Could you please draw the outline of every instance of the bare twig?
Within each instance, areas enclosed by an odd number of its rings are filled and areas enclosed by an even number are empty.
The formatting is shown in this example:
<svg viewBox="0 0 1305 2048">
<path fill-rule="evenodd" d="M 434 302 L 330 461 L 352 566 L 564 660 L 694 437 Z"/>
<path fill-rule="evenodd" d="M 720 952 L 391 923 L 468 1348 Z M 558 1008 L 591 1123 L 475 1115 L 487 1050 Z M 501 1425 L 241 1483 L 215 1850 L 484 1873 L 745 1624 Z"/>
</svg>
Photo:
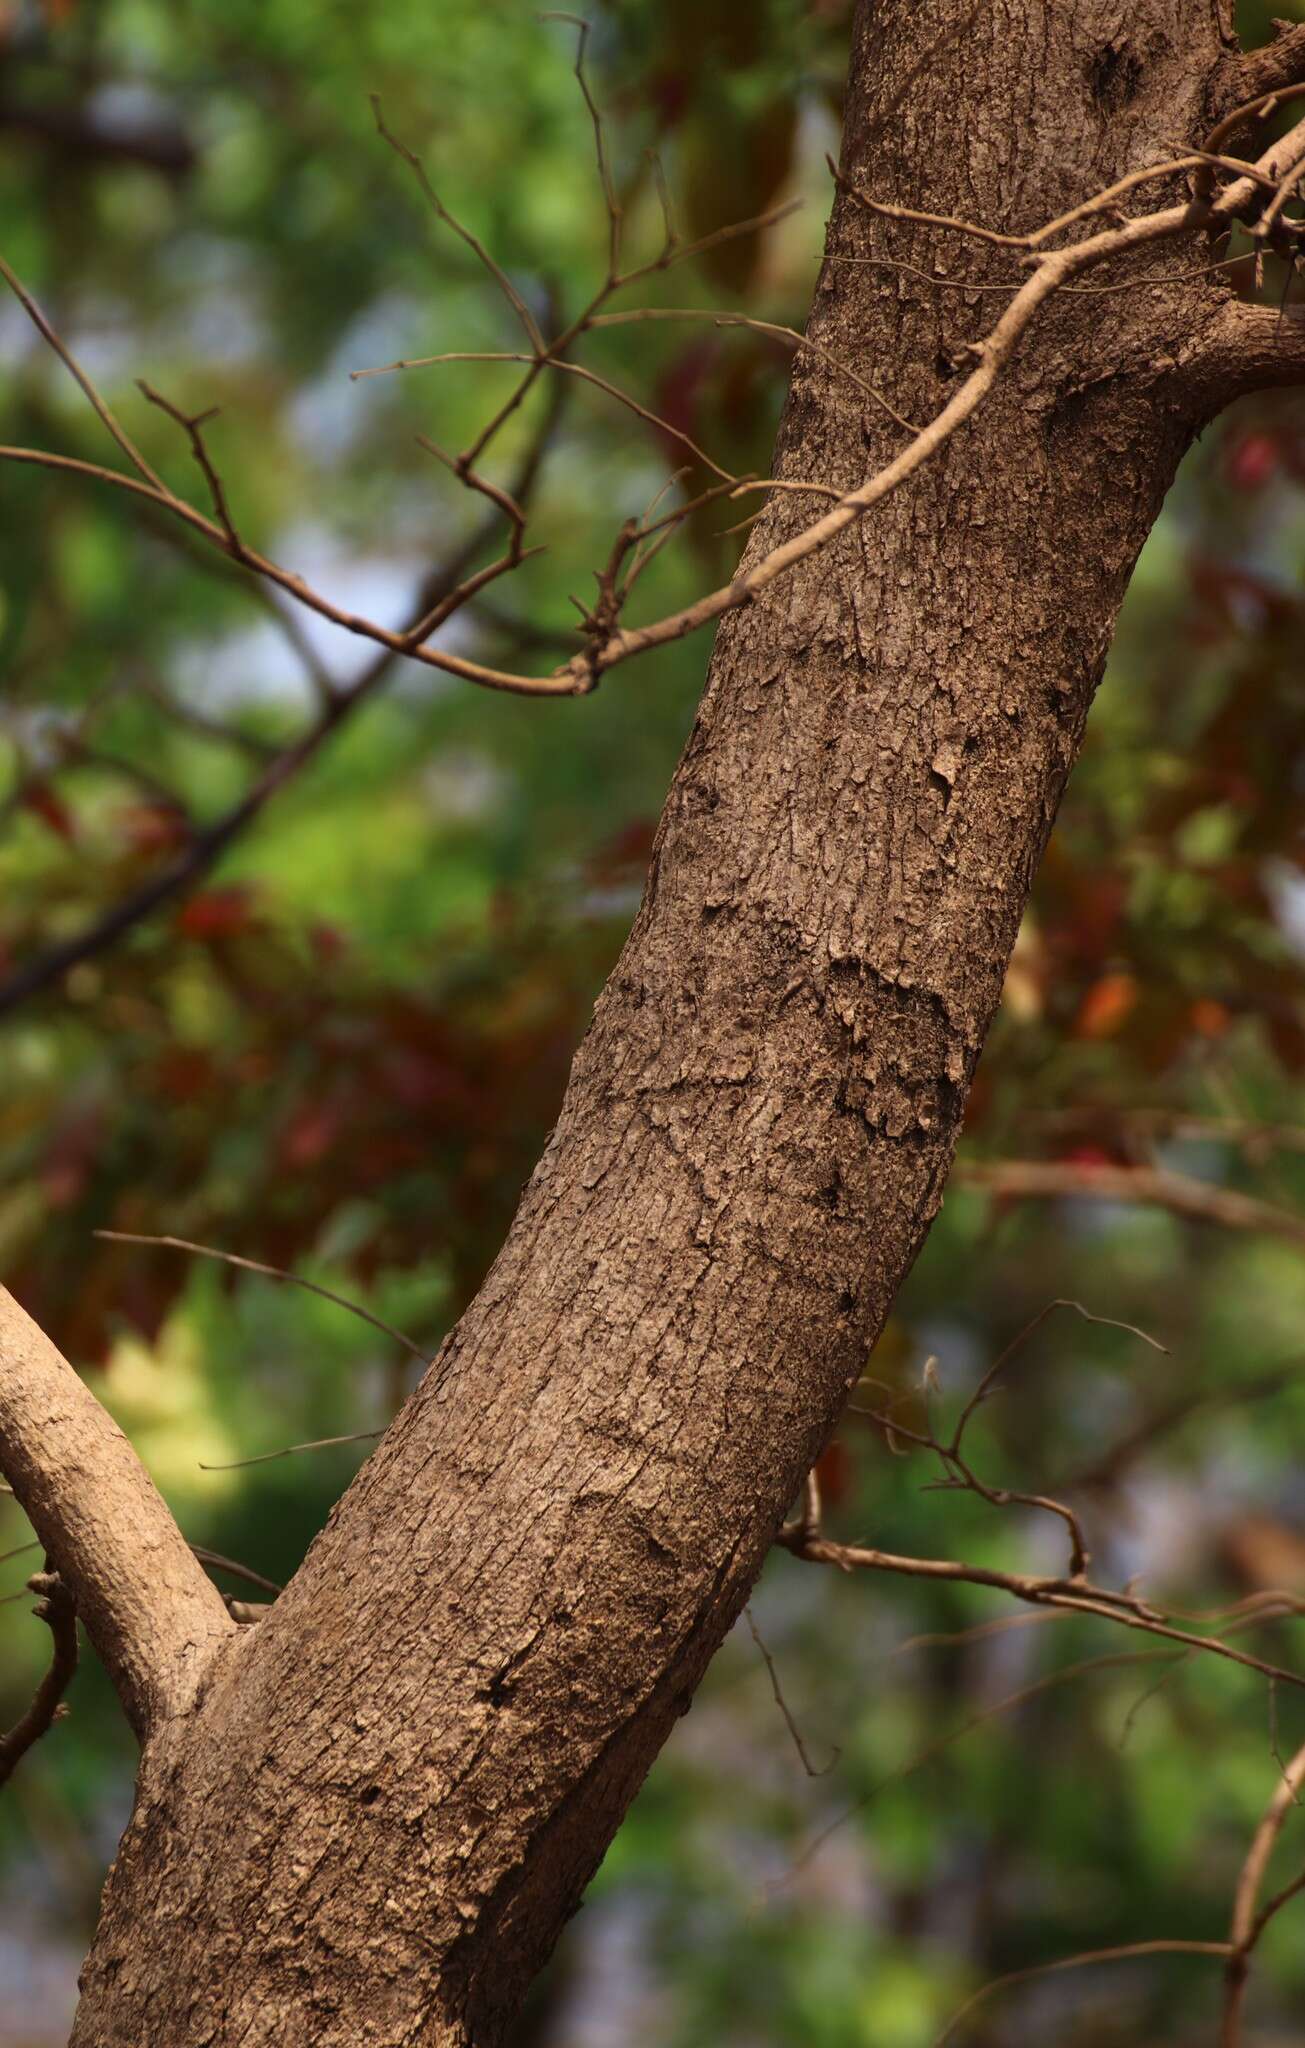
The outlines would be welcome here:
<svg viewBox="0 0 1305 2048">
<path fill-rule="evenodd" d="M 261 773 L 227 811 L 194 836 L 174 861 L 149 877 L 90 924 L 31 960 L 19 964 L 0 984 L 0 1016 L 59 980 L 70 968 L 111 948 L 124 934 L 163 905 L 189 893 L 258 819 L 269 802 L 317 757 L 339 728 L 385 686 L 413 631 L 421 628 L 463 583 L 468 568 L 495 531 L 500 512 L 496 506 L 446 563 L 433 570 L 418 593 L 407 632 L 393 636 L 394 644 L 383 648 L 351 682 L 341 687 L 324 671 L 314 677 L 320 705 L 314 721 L 292 743 L 274 752 Z M 518 509 L 528 504 L 560 418 L 566 386 L 559 381 L 514 477 L 510 497 Z M 250 587 L 267 596 L 279 624 L 294 631 L 294 620 L 282 612 L 266 586 L 255 584 Z"/>
<path fill-rule="evenodd" d="M 231 514 L 223 482 L 213 462 L 203 435 L 203 427 L 218 414 L 219 408 L 211 407 L 192 415 L 184 412 L 141 378 L 136 384 L 147 401 L 161 410 L 179 426 L 186 435 L 194 458 L 208 486 L 215 514 L 227 539 L 232 560 L 243 561 L 244 549 Z"/>
<path fill-rule="evenodd" d="M 65 1710 L 62 1699 L 75 1673 L 78 1657 L 76 1612 L 73 1600 L 58 1573 L 47 1569 L 28 1580 L 29 1589 L 39 1596 L 33 1612 L 50 1627 L 53 1644 L 51 1664 L 26 1712 L 9 1733 L 0 1737 L 0 1785 L 4 1784 L 28 1749 L 44 1735 Z"/>
<path fill-rule="evenodd" d="M 897 206 L 857 192 L 856 201 L 876 213 L 1025 249 L 1030 272 L 983 341 L 968 348 L 977 365 L 942 409 L 897 456 L 805 529 L 767 551 L 729 583 L 681 610 L 640 628 L 623 628 L 614 619 L 609 633 L 546 677 L 515 675 L 400 634 L 338 606 L 290 570 L 234 540 L 221 519 L 209 519 L 169 490 L 140 460 L 129 440 L 11 272 L 5 272 L 42 332 L 56 346 L 138 473 L 135 477 L 25 447 L 0 450 L 0 457 L 90 476 L 138 495 L 182 521 L 219 550 L 331 622 L 411 658 L 487 687 L 534 695 L 586 694 L 605 671 L 653 647 L 668 643 L 756 599 L 794 564 L 827 545 L 929 461 L 985 401 L 1042 306 L 1086 271 L 1106 261 L 1192 231 L 1217 232 L 1259 209 L 1266 179 L 1278 188 L 1293 180 L 1305 148 L 1305 123 L 1300 123 L 1223 190 L 1093 233 L 1073 245 L 1048 248 L 1055 235 L 1115 204 L 1124 191 L 1184 169 L 1182 158 L 1144 168 L 1025 237 L 1011 237 L 973 223 Z M 414 153 L 390 134 L 377 108 L 379 130 L 410 166 L 431 206 L 475 251 L 519 318 L 531 348 L 523 378 L 461 460 L 471 464 L 523 399 L 543 369 L 559 362 L 619 288 L 755 223 L 744 223 L 688 247 L 667 245 L 653 262 L 618 276 L 614 262 L 594 299 L 550 344 L 516 287 L 473 235 L 447 213 Z M 1215 173 L 1203 156 L 1196 161 L 1206 177 Z"/>
<path fill-rule="evenodd" d="M 1081 1302 L 1071 1298 L 1056 1298 L 1044 1306 L 1008 1344 L 984 1373 L 960 1414 L 949 1447 L 953 1455 L 960 1451 L 963 1435 L 976 1409 L 984 1402 L 1001 1372 L 1015 1354 L 1053 1314 L 1060 1310 L 1071 1310 L 1089 1324 L 1115 1329 L 1135 1337 L 1155 1351 L 1167 1356 L 1170 1352 L 1165 1344 L 1136 1325 L 1089 1311 Z"/>
<path fill-rule="evenodd" d="M 595 387 L 627 408 L 643 421 L 669 437 L 679 441 L 696 459 L 717 476 L 731 483 L 739 481 L 736 475 L 721 466 L 687 433 L 650 409 L 615 383 L 586 367 L 562 358 L 542 347 L 537 354 L 514 351 L 451 351 L 424 357 L 398 359 L 390 363 L 350 371 L 351 380 L 357 381 L 395 372 L 459 363 L 502 364 L 527 364 L 574 377 Z"/>
<path fill-rule="evenodd" d="M 190 1544 L 191 1552 L 209 1571 L 218 1571 L 233 1575 L 275 1596 L 283 1590 L 282 1586 L 240 1562 L 202 1546 Z"/>
<path fill-rule="evenodd" d="M 864 1569 L 938 1581 L 967 1583 L 1002 1591 L 1032 1605 L 1099 1617 L 1236 1663 L 1269 1679 L 1305 1689 L 1305 1675 L 1292 1672 L 1233 1647 L 1220 1638 L 1176 1628 L 1156 1609 L 1134 1594 L 1100 1587 L 1080 1577 L 1055 1578 L 1004 1572 L 962 1561 L 904 1556 L 864 1547 L 802 1537 L 800 1531 L 790 1525 L 781 1530 L 775 1542 L 805 1562 L 833 1565 L 845 1571 Z"/>
<path fill-rule="evenodd" d="M 1222 1957 L 1229 1955 L 1229 1943 L 1158 1939 L 1082 1952 L 1073 1956 L 1022 1968 L 992 1980 L 969 1998 L 957 2011 L 936 2039 L 933 2048 L 941 2048 L 952 2039 L 965 2019 L 990 1997 L 1001 1991 L 1036 1978 L 1097 1964 L 1164 1954 Z"/>
<path fill-rule="evenodd" d="M 1002 1199 L 1084 1198 L 1165 1208 L 1184 1219 L 1273 1235 L 1298 1245 L 1305 1244 L 1305 1218 L 1234 1190 L 1165 1169 L 1079 1162 L 1002 1160 L 958 1163 L 953 1172 L 957 1184 L 981 1188 Z"/>
<path fill-rule="evenodd" d="M 346 1310 L 397 1343 L 422 1365 L 431 1363 L 429 1355 L 404 1333 L 360 1304 L 302 1276 L 279 1267 L 171 1235 L 154 1235 L 98 1228 L 93 1234 L 101 1240 L 145 1247 L 167 1248 L 210 1259 L 301 1289 Z"/>
<path fill-rule="evenodd" d="M 161 497 L 170 497 L 161 479 L 140 453 L 92 381 L 11 267 L 0 256 L 0 273 L 42 338 L 65 365 L 101 421 L 145 486 Z"/>
<path fill-rule="evenodd" d="M 372 93 L 370 99 L 378 134 L 411 170 L 422 194 L 440 221 L 447 226 L 468 246 L 502 293 L 522 327 L 534 351 L 544 350 L 545 345 L 543 335 L 533 314 L 506 273 L 475 234 L 446 208 L 431 183 L 420 158 L 390 130 L 385 120 L 380 95 Z"/>
<path fill-rule="evenodd" d="M 789 326 L 736 313 L 721 313 L 707 309 L 644 307 L 620 312 L 595 315 L 589 324 L 596 330 L 612 327 L 653 322 L 707 322 L 720 329 L 738 328 L 766 335 L 783 342 L 797 353 L 804 351 L 813 355 L 851 383 L 907 431 L 917 433 L 921 429 L 897 410 L 879 389 L 822 344 Z"/>
<path fill-rule="evenodd" d="M 1072 1309 L 1088 1322 L 1123 1330 L 1161 1352 L 1167 1348 L 1137 1326 L 1094 1314 L 1076 1300 L 1060 1298 L 1048 1303 L 1009 1343 L 983 1375 L 960 1412 L 949 1439 L 943 1441 L 932 1429 L 916 1430 L 886 1411 L 850 1404 L 851 1412 L 866 1415 L 883 1429 L 890 1440 L 901 1439 L 933 1452 L 942 1464 L 944 1477 L 933 1484 L 941 1488 L 968 1490 L 995 1507 L 1024 1506 L 1056 1516 L 1065 1524 L 1070 1540 L 1069 1582 L 1083 1588 L 1090 1559 L 1079 1517 L 1066 1503 L 1048 1496 L 988 1484 L 980 1478 L 962 1454 L 963 1439 L 972 1416 L 991 1391 L 995 1381 L 1011 1357 L 1057 1309 Z"/>
<path fill-rule="evenodd" d="M 271 1451 L 232 1461 L 209 1463 L 199 1461 L 198 1469 L 212 1472 L 236 1470 L 315 1450 L 345 1446 L 360 1442 L 377 1440 L 386 1433 L 382 1427 L 373 1430 L 356 1432 L 286 1445 Z"/>
<path fill-rule="evenodd" d="M 766 1667 L 774 1699 L 788 1731 L 806 1774 L 813 1778 L 824 1776 L 832 1769 L 841 1753 L 835 1748 L 825 1766 L 818 1767 L 813 1764 L 800 1730 L 786 1700 L 781 1686 L 775 1661 L 758 1628 L 750 1606 L 745 1606 L 744 1613 L 749 1630 Z"/>
<path fill-rule="evenodd" d="M 901 1765 L 892 1770 L 826 1824 L 807 1843 L 779 1883 L 791 1882 L 804 1871 L 831 1837 L 870 1806 L 884 1792 L 927 1766 L 956 1742 L 988 1722 L 1061 1685 L 1096 1671 L 1175 1661 L 1176 1653 L 1161 1651 L 1113 1652 L 1071 1663 L 1036 1679 L 969 1715 L 946 1734 L 926 1744 Z"/>
<path fill-rule="evenodd" d="M 1236 1887 L 1225 1973 L 1225 1995 L 1220 2040 L 1221 2048 L 1239 2048 L 1241 2037 L 1241 2016 L 1252 1953 L 1268 1921 L 1305 1885 L 1305 1873 L 1272 1899 L 1262 1912 L 1256 1911 L 1269 1859 L 1289 1812 L 1299 1803 L 1301 1789 L 1305 1784 L 1305 1747 L 1300 1748 L 1281 1772 L 1277 1785 L 1252 1838 Z"/>
</svg>

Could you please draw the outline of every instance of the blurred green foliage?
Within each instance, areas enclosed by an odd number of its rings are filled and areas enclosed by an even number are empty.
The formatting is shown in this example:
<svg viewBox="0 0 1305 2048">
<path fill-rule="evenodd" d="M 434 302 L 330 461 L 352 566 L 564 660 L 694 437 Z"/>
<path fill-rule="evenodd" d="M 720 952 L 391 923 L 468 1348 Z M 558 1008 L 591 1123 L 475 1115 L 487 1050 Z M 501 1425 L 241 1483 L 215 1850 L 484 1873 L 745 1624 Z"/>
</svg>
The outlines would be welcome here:
<svg viewBox="0 0 1305 2048">
<path fill-rule="evenodd" d="M 192 888 L 0 1021 L 0 1270 L 131 1432 L 193 1541 L 287 1578 L 366 1445 L 214 1470 L 294 1442 L 378 1428 L 412 1382 L 404 1354 L 324 1301 L 176 1253 L 96 1240 L 95 1229 L 177 1233 L 295 1269 L 364 1303 L 432 1352 L 491 1261 L 557 1105 L 572 1050 L 635 906 L 656 815 L 702 679 L 704 643 L 661 650 L 584 701 L 536 705 L 397 673 Z M 188 409 L 222 405 L 211 437 L 244 532 L 351 604 L 396 619 L 475 514 L 414 436 L 461 447 L 506 391 L 501 367 L 460 364 L 350 384 L 347 371 L 409 355 L 515 346 L 509 310 L 374 132 L 367 92 L 534 304 L 576 305 L 603 273 L 606 226 L 569 27 L 497 0 L 345 6 L 57 0 L 0 8 L 1 243 L 169 480 L 196 489 L 183 438 L 133 388 L 140 375 Z M 630 1817 L 521 2027 L 521 2043 L 925 2048 L 967 1994 L 995 1975 L 1116 1942 L 1222 1937 L 1236 1868 L 1305 1713 L 1246 1672 L 1081 1620 L 1018 1616 L 979 1590 L 823 1573 L 776 1556 L 754 1608 L 818 1776 L 803 1769 L 747 1630 L 732 1637 Z M 1146 554 L 976 1087 L 964 1156 L 1163 1165 L 1303 1211 L 1302 823 L 1305 411 L 1279 397 L 1244 407 L 1197 447 Z M 970 1443 L 992 1484 L 1071 1493 L 1106 1576 L 1194 1608 L 1305 1580 L 1301 1248 L 1084 1200 L 1015 1206 L 957 1187 L 875 1354 L 867 1397 L 915 1425 L 954 1406 L 1000 1349 L 1057 1294 L 1156 1332 L 1170 1352 L 1059 1315 L 1015 1354 Z M 174 860 L 313 712 L 310 672 L 254 593 L 103 490 L 0 467 L 0 982 Z M 597 13 L 591 54 L 635 251 L 658 248 L 657 149 L 687 236 L 801 196 L 804 212 L 645 286 L 641 303 L 730 309 L 800 325 L 816 267 L 848 23 L 840 2 L 615 0 Z M 1 1807 L 0 2043 L 57 2041 L 130 1785 L 130 1743 L 89 1657 L 65 1723 L 24 1762 Z M 583 388 L 569 392 L 534 508 L 549 547 L 457 630 L 473 653 L 551 667 L 621 519 L 644 509 L 682 457 L 668 437 Z M 854 1412 L 822 1465 L 831 1530 L 900 1552 L 1058 1570 L 1059 1526 L 929 1487 L 932 1463 Z M 735 468 L 765 471 L 788 358 L 766 338 L 704 324 L 610 329 L 585 357 Z M 974 2043 L 1183 2044 L 1208 2035 L 1218 1966 L 1159 1958 L 1011 1987 L 968 2026 Z M 10 304 L 0 310 L 6 438 L 104 460 L 102 431 Z M 736 511 L 715 509 L 659 557 L 643 599 L 651 615 L 729 569 Z M 46 1650 L 20 1596 L 27 1552 L 5 1562 L 0 1719 L 21 1712 Z M 1265 2042 L 1291 2039 L 1305 1984 L 1290 1908 L 1267 1942 L 1254 1993 Z M 367 648 L 310 623 L 310 646 L 338 679 L 360 672 Z M 508 476 L 542 420 L 542 392 L 504 434 L 494 474 Z M 1245 1638 L 1263 1657 L 1292 1662 L 1300 1624 L 1274 1621 Z M 25 1542 L 23 1517 L 0 1501 L 0 1546 Z M 1289 1824 L 1282 1878 L 1305 1851 Z"/>
</svg>

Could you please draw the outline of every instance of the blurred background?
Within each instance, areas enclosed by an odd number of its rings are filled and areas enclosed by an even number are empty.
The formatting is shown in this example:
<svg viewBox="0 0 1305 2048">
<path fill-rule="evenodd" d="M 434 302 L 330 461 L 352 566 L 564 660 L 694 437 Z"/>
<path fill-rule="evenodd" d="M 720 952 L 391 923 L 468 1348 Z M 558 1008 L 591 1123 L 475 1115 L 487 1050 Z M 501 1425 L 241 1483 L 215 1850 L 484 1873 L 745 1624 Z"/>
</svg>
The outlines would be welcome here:
<svg viewBox="0 0 1305 2048">
<path fill-rule="evenodd" d="M 403 1350 L 331 1303 L 179 1252 L 97 1240 L 96 1229 L 176 1234 L 304 1273 L 436 1348 L 490 1263 L 554 1115 L 576 1041 L 637 904 L 652 833 L 709 651 L 700 636 L 619 671 L 589 700 L 531 704 L 395 666 L 320 740 L 324 710 L 365 672 L 375 649 L 275 603 L 124 497 L 37 470 L 0 467 L 0 1272 L 130 1433 L 192 1541 L 283 1583 L 368 1444 L 266 1457 L 292 1444 L 381 1428 L 413 1382 Z M 1242 406 L 1194 449 L 1138 570 L 1086 747 L 1025 922 L 944 1212 L 877 1348 L 861 1400 L 917 1429 L 946 1422 L 996 1356 L 1057 1296 L 1143 1328 L 1169 1348 L 1057 1311 L 1017 1348 L 966 1442 L 984 1480 L 1075 1502 L 1104 1581 L 1133 1578 L 1173 1608 L 1228 1607 L 1270 1587 L 1305 1596 L 1305 835 L 1305 395 Z M 459 363 L 351 384 L 348 371 L 409 356 L 519 347 L 507 306 L 375 132 L 366 92 L 535 305 L 574 309 L 603 276 L 606 225 L 570 28 L 500 0 L 393 0 L 374 10 L 287 0 L 5 0 L 0 7 L 0 251 L 35 292 L 168 481 L 203 499 L 182 433 L 134 389 L 144 377 L 187 412 L 222 407 L 208 431 L 242 531 L 347 604 L 397 624 L 483 516 L 414 436 L 461 448 L 509 390 L 504 366 Z M 520 2048 L 927 2048 L 965 1997 L 999 1974 L 1119 1942 L 1222 1939 L 1248 1837 L 1305 1725 L 1305 1702 L 1252 1672 L 1090 1620 L 1019 1612 L 998 1593 L 818 1569 L 776 1553 L 752 1604 L 798 1743 L 749 1628 L 736 1629 L 639 1798 L 520 2026 Z M 820 252 L 851 10 L 842 0 L 629 0 L 595 7 L 590 57 L 635 258 L 661 247 L 656 149 L 685 240 L 800 197 L 800 211 L 642 284 L 628 302 L 802 324 Z M 705 320 L 616 326 L 590 338 L 584 360 L 642 396 L 658 426 L 577 385 L 554 417 L 541 389 L 507 426 L 488 468 L 508 481 L 548 435 L 532 505 L 547 550 L 457 619 L 450 645 L 541 673 L 566 657 L 616 526 L 665 489 L 689 434 L 732 470 L 765 473 L 791 352 L 780 337 Z M 45 2048 L 64 2041 L 104 1871 L 129 1807 L 133 1744 L 89 1651 L 62 1722 L 24 1761 L 0 1801 L 0 2045 Z M 937 1463 L 864 1413 L 851 1413 L 820 1467 L 830 1533 L 894 1551 L 1054 1573 L 1065 1548 L 1055 1519 L 936 1489 Z M 1217 1962 L 1160 1956 L 1012 1985 L 956 2037 L 995 2048 L 1207 2043 L 1220 1991 Z M 70 380 L 9 298 L 0 307 L 3 438 L 97 461 L 115 454 Z M 17 1506 L 0 1497 L 0 1723 L 18 1719 L 49 1656 L 22 1582 L 41 1561 Z M 1258 1954 L 1246 2039 L 1262 2048 L 1305 2040 L 1301 1906 L 1282 1914 Z M 741 507 L 711 505 L 647 572 L 644 616 L 677 606 L 731 571 Z M 1299 1663 L 1301 1623 L 1248 1611 L 1226 1624 L 1263 1659 Z M 1291 1817 L 1270 1883 L 1305 1862 L 1305 1823 Z M 1244 7 L 1243 33 L 1265 39 L 1268 9 Z"/>
</svg>

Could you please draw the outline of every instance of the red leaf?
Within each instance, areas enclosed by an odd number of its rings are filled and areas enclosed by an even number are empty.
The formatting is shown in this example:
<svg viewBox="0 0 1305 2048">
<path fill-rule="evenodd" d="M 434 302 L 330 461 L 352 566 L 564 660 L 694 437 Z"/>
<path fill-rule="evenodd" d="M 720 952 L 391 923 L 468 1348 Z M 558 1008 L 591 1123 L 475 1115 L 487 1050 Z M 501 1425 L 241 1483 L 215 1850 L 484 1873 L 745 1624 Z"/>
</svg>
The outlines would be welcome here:
<svg viewBox="0 0 1305 2048">
<path fill-rule="evenodd" d="M 827 1506 L 837 1506 L 847 1495 L 853 1479 L 853 1462 L 847 1446 L 840 1441 L 836 1440 L 827 1445 L 817 1461 L 815 1469 L 823 1501 Z"/>
<path fill-rule="evenodd" d="M 30 786 L 22 795 L 22 804 L 40 818 L 48 828 L 67 843 L 74 843 L 76 836 L 76 826 L 72 813 L 50 784 L 38 783 Z"/>
<path fill-rule="evenodd" d="M 1127 973 L 1117 972 L 1104 975 L 1089 989 L 1080 1007 L 1074 1026 L 1074 1035 L 1080 1038 L 1099 1039 L 1110 1036 L 1118 1031 L 1134 1007 L 1138 996 L 1138 987 L 1133 977 Z"/>
<path fill-rule="evenodd" d="M 247 930 L 252 922 L 252 891 L 247 885 L 235 884 L 196 894 L 182 909 L 178 918 L 178 927 L 185 936 L 207 940 L 236 935 Z"/>
<path fill-rule="evenodd" d="M 1228 481 L 1236 488 L 1249 491 L 1261 488 L 1273 477 L 1279 467 L 1280 453 L 1274 438 L 1262 431 L 1252 431 L 1241 436 L 1226 454 L 1225 468 Z"/>
<path fill-rule="evenodd" d="M 284 1164 L 293 1168 L 304 1168 L 320 1163 L 332 1147 L 339 1133 L 339 1115 L 333 1107 L 325 1105 L 310 1105 L 299 1111 L 283 1133 L 279 1150 Z"/>
</svg>

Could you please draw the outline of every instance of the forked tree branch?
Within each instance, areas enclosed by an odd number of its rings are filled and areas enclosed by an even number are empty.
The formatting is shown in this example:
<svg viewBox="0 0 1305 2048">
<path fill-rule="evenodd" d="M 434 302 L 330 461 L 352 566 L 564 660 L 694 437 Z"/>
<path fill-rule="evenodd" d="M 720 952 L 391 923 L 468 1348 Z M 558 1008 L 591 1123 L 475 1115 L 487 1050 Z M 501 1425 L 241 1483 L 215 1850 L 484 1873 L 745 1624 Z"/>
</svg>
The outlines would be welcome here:
<svg viewBox="0 0 1305 2048">
<path fill-rule="evenodd" d="M 191 892 L 256 822 L 269 803 L 315 759 L 339 729 L 387 683 L 399 656 L 394 648 L 385 647 L 348 683 L 340 683 L 320 666 L 310 649 L 307 664 L 316 689 L 317 709 L 314 718 L 294 740 L 272 753 L 245 791 L 225 812 L 191 836 L 175 857 L 79 931 L 19 965 L 0 982 L 0 1017 L 55 983 L 73 967 L 110 949 L 122 935 L 157 909 Z M 410 612 L 412 628 L 437 618 L 457 590 L 464 588 L 471 564 L 489 542 L 502 515 L 501 500 L 506 496 L 519 522 L 521 506 L 528 504 L 561 415 L 564 387 L 558 384 L 515 473 L 510 493 L 499 493 L 486 517 L 446 561 L 431 571 L 416 594 Z M 279 624 L 293 626 L 293 616 L 276 609 Z M 514 523 L 511 546 L 519 550 L 520 530 Z M 266 587 L 256 582 L 248 587 L 261 592 Z"/>
<path fill-rule="evenodd" d="M 171 490 L 146 461 L 93 382 L 12 270 L 0 259 L 0 272 L 78 384 L 130 465 L 131 474 L 33 448 L 0 446 L 0 459 L 67 471 L 128 491 L 173 517 L 219 552 L 305 607 L 394 653 L 493 689 L 535 696 L 586 695 L 606 672 L 638 654 L 675 641 L 756 600 L 770 585 L 858 521 L 938 453 L 985 402 L 1044 304 L 1103 262 L 1194 232 L 1218 235 L 1240 220 L 1276 250 L 1298 255 L 1303 225 L 1283 211 L 1305 167 L 1305 120 L 1298 123 L 1215 194 L 1214 171 L 1241 164 L 1212 152 L 1227 122 L 1211 133 L 1203 150 L 1139 170 L 1028 236 L 995 235 L 980 224 L 888 204 L 858 190 L 854 197 L 872 213 L 1025 249 L 1029 272 L 984 340 L 967 348 L 977 365 L 944 407 L 893 459 L 796 535 L 774 547 L 719 589 L 650 624 L 627 629 L 605 604 L 586 619 L 588 645 L 551 674 L 529 677 L 474 661 L 432 643 L 429 618 L 400 633 L 342 607 L 240 538 L 202 441 L 202 421 L 178 415 L 206 477 L 216 516 L 208 516 Z M 564 357 L 598 317 L 612 293 L 690 253 L 668 237 L 662 257 L 629 272 L 619 270 L 619 211 L 607 176 L 600 122 L 595 129 L 612 232 L 609 275 L 591 303 L 550 342 L 501 268 L 473 235 L 447 213 L 417 157 L 388 130 L 377 107 L 379 131 L 411 168 L 435 214 L 468 242 L 507 298 L 531 342 L 524 377 L 470 447 L 454 460 L 457 473 L 468 481 L 484 448 L 544 371 L 577 371 Z M 1057 249 L 1047 244 L 1068 227 L 1113 213 L 1124 190 L 1181 174 L 1200 166 L 1194 196 L 1170 208 L 1129 219 Z M 1305 323 L 1270 315 L 1276 327 L 1252 326 L 1253 361 L 1240 373 L 1246 383 L 1294 381 L 1303 373 Z M 1268 100 L 1243 110 L 1251 120 L 1270 110 Z M 626 524 L 631 546 L 644 537 Z"/>
<path fill-rule="evenodd" d="M 130 1722 L 143 1740 L 161 1720 L 186 1710 L 213 1656 L 234 1630 L 217 1590 L 211 1585 L 126 1437 L 55 1347 L 6 1290 L 0 1289 L 0 1466 L 65 1586 L 121 1698 Z"/>
<path fill-rule="evenodd" d="M 1237 1883 L 1230 1929 L 1230 1950 L 1225 1969 L 1225 1997 L 1219 2048 L 1239 2048 L 1241 2037 L 1241 2016 L 1249 1973 L 1250 1957 L 1267 1924 L 1286 1903 L 1305 1887 L 1305 1873 L 1270 1899 L 1263 1909 L 1257 1910 L 1269 1858 L 1289 1813 L 1300 1803 L 1301 1788 L 1305 1783 L 1305 1747 L 1300 1748 L 1282 1769 L 1272 1796 L 1253 1837 Z"/>
</svg>

